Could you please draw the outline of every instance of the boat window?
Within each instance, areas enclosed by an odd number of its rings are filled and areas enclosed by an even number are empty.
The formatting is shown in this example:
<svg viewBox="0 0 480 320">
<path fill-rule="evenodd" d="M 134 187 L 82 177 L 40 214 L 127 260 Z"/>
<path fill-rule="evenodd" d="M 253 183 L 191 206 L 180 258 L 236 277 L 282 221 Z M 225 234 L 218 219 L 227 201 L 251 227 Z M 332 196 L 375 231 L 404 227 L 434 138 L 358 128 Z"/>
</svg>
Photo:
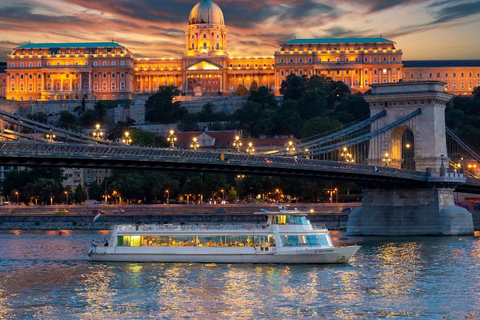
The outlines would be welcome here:
<svg viewBox="0 0 480 320">
<path fill-rule="evenodd" d="M 141 236 L 118 236 L 117 239 L 117 246 L 140 246 L 140 244 Z"/>
<path fill-rule="evenodd" d="M 329 246 L 328 240 L 325 235 L 306 235 L 308 236 L 302 235 L 282 235 L 281 237 L 282 245 L 285 247 L 309 246 Z"/>
<path fill-rule="evenodd" d="M 273 236 L 269 236 L 268 239 L 261 239 L 257 236 L 242 235 L 234 236 L 117 236 L 117 246 L 144 246 L 148 247 L 169 246 L 181 246 L 194 247 L 198 246 L 219 247 L 267 247 L 275 246 L 275 241 Z"/>
<path fill-rule="evenodd" d="M 308 224 L 308 222 L 306 218 L 306 216 L 287 216 L 281 215 L 283 216 L 276 216 L 277 224 L 299 225 L 304 225 Z"/>
</svg>

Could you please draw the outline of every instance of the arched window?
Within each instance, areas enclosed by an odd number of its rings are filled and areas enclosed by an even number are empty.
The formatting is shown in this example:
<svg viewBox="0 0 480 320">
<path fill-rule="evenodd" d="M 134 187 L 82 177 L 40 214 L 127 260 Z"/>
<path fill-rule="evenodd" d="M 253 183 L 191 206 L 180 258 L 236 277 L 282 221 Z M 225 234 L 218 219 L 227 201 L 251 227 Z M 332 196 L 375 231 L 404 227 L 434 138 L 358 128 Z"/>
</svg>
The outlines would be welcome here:
<svg viewBox="0 0 480 320">
<path fill-rule="evenodd" d="M 203 48 L 206 49 L 207 49 L 207 43 L 204 42 L 203 44 Z"/>
</svg>

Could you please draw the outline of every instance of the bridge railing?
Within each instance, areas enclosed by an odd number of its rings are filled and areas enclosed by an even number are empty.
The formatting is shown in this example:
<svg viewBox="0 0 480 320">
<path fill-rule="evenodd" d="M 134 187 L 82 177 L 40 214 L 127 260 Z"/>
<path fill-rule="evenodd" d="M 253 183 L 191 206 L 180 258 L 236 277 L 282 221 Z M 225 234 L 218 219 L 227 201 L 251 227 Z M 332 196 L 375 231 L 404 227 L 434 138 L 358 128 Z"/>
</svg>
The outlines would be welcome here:
<svg viewBox="0 0 480 320">
<path fill-rule="evenodd" d="M 408 177 L 415 180 L 424 180 L 428 178 L 427 173 L 418 171 L 353 163 L 320 160 L 291 157 L 271 156 L 250 154 L 228 153 L 182 149 L 160 148 L 152 148 L 129 146 L 86 145 L 78 144 L 50 143 L 15 142 L 0 142 L 0 155 L 13 155 L 21 157 L 30 157 L 35 155 L 43 157 L 59 157 L 83 159 L 97 158 L 102 159 L 119 159 L 137 161 L 143 160 L 165 162 L 205 163 L 209 164 L 214 163 L 225 165 L 230 165 L 250 167 L 264 167 L 315 170 L 348 171 L 355 173 L 366 173 Z"/>
</svg>

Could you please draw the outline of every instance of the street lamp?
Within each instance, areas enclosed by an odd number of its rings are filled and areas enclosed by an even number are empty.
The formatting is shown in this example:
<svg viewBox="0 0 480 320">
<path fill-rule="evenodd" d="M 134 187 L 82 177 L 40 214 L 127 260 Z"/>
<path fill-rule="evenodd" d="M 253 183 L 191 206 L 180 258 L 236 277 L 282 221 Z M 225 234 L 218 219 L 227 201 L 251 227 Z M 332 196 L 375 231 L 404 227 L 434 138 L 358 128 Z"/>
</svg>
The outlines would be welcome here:
<svg viewBox="0 0 480 320">
<path fill-rule="evenodd" d="M 50 196 L 51 204 L 52 206 L 53 204 L 53 200 L 54 196 Z"/>
<path fill-rule="evenodd" d="M 349 163 L 353 163 L 354 161 L 352 154 L 349 153 L 347 147 L 343 147 L 341 155 L 343 161 Z"/>
<path fill-rule="evenodd" d="M 173 148 L 175 148 L 175 143 L 177 140 L 177 136 L 176 138 L 175 133 L 173 129 L 169 131 L 169 137 L 168 135 L 167 140 L 170 143 L 170 147 Z"/>
<path fill-rule="evenodd" d="M 56 137 L 56 135 L 52 133 L 48 133 L 50 134 L 45 134 L 45 136 L 48 142 L 53 142 Z"/>
<path fill-rule="evenodd" d="M 194 137 L 190 146 L 192 149 L 196 151 L 199 147 L 199 142 L 198 142 L 196 137 Z"/>
<path fill-rule="evenodd" d="M 330 195 L 329 196 L 330 203 L 333 203 L 333 194 L 335 194 L 337 190 L 337 188 L 333 189 L 331 189 L 326 192 Z M 337 197 L 337 203 L 338 201 L 338 195 Z"/>
<path fill-rule="evenodd" d="M 66 196 L 66 205 L 68 205 L 68 191 L 64 191 L 64 192 Z"/>
<path fill-rule="evenodd" d="M 249 141 L 248 146 L 246 149 L 246 153 L 251 154 L 253 154 L 255 151 L 254 147 L 253 149 L 253 144 L 254 143 L 250 142 Z"/>
<path fill-rule="evenodd" d="M 96 128 L 92 133 L 93 137 L 99 139 L 103 139 L 104 132 L 103 134 L 103 132 L 100 128 L 100 124 L 96 124 Z"/>
<path fill-rule="evenodd" d="M 237 134 L 237 136 L 235 136 L 235 141 L 232 143 L 233 147 L 237 149 L 237 152 L 241 153 L 240 152 L 240 148 L 242 145 L 242 141 L 241 143 L 240 138 Z"/>
<path fill-rule="evenodd" d="M 165 191 L 167 195 L 167 204 L 169 204 L 169 190 L 168 189 Z"/>
<path fill-rule="evenodd" d="M 381 160 L 384 162 L 385 162 L 385 166 L 387 167 L 389 166 L 389 162 L 392 160 L 389 158 L 389 154 L 387 153 L 385 153 L 385 157 Z"/>
<path fill-rule="evenodd" d="M 296 150 L 295 146 L 292 141 L 289 141 L 287 147 L 286 146 L 286 151 L 291 154 L 293 154 L 297 151 Z"/>
<path fill-rule="evenodd" d="M 226 200 L 225 199 L 224 195 L 225 197 L 225 194 L 224 189 L 221 189 L 222 195 L 222 201 Z"/>
<path fill-rule="evenodd" d="M 122 143 L 127 144 L 125 145 L 130 145 L 132 142 L 132 138 L 131 140 L 130 135 L 128 131 L 127 130 L 124 134 L 123 138 L 122 139 Z"/>
<path fill-rule="evenodd" d="M 19 193 L 17 190 L 15 193 L 17 200 L 17 205 L 19 205 Z"/>
</svg>

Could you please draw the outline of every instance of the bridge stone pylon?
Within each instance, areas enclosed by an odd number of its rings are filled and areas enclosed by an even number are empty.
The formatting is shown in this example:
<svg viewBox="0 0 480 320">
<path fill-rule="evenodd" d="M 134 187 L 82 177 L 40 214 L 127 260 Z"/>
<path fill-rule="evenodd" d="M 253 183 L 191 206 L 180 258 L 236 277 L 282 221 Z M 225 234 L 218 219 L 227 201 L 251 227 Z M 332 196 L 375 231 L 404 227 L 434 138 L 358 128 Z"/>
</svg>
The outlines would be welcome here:
<svg viewBox="0 0 480 320">
<path fill-rule="evenodd" d="M 363 183 L 363 206 L 354 210 L 348 218 L 347 233 L 351 235 L 392 235 L 396 236 L 431 235 L 473 235 L 473 222 L 471 213 L 465 209 L 455 205 L 453 190 L 466 179 L 462 176 L 450 176 L 443 166 L 448 166 L 445 123 L 445 106 L 452 96 L 443 92 L 443 83 L 434 81 L 425 81 L 372 85 L 372 94 L 364 97 L 370 105 L 372 116 L 385 110 L 387 115 L 380 120 L 379 127 L 372 130 L 385 127 L 413 113 L 416 115 L 398 126 L 371 140 L 369 151 L 369 163 L 378 166 L 386 166 L 424 171 L 428 168 L 432 170 L 427 183 L 413 183 L 408 186 L 391 183 Z M 422 114 L 416 116 L 419 108 Z"/>
<path fill-rule="evenodd" d="M 386 116 L 378 120 L 378 127 L 384 127 L 406 116 L 419 109 L 421 110 L 421 114 L 413 118 L 404 124 L 373 139 L 370 144 L 368 162 L 373 165 L 386 165 L 399 168 L 413 169 L 419 171 L 424 171 L 428 168 L 432 168 L 432 174 L 438 173 L 442 163 L 448 164 L 447 154 L 445 124 L 445 112 L 446 104 L 453 96 L 443 91 L 443 83 L 435 81 L 425 81 L 423 82 L 404 82 L 372 85 L 372 95 L 366 95 L 365 100 L 370 104 L 371 116 L 386 110 Z"/>
</svg>

